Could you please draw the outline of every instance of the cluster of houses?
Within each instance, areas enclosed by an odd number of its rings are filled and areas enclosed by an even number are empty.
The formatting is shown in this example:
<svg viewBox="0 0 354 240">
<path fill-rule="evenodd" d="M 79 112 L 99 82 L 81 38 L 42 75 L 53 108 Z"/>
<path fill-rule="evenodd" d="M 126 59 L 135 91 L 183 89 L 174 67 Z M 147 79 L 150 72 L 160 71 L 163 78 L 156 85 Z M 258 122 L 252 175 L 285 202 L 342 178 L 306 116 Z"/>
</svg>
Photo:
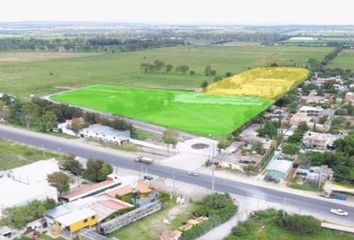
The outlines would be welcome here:
<svg viewBox="0 0 354 240">
<path fill-rule="evenodd" d="M 149 208 L 141 208 L 153 203 L 159 202 L 158 197 L 158 192 L 153 188 L 149 182 L 142 180 L 135 176 L 123 176 L 119 177 L 114 174 L 110 174 L 105 181 L 97 183 L 90 183 L 84 182 L 74 187 L 66 194 L 59 196 L 56 188 L 50 186 L 47 180 L 47 175 L 51 173 L 59 171 L 58 162 L 54 159 L 40 161 L 27 165 L 0 173 L 0 218 L 4 209 L 16 206 L 22 206 L 34 200 L 41 200 L 52 199 L 56 201 L 58 206 L 48 211 L 44 217 L 27 224 L 26 228 L 22 230 L 17 230 L 6 227 L 0 227 L 0 239 L 13 239 L 24 234 L 33 237 L 44 232 L 54 238 L 61 236 L 65 238 L 72 239 L 80 234 L 96 236 L 84 239 L 109 239 L 99 234 L 99 226 L 103 225 L 107 220 L 111 220 L 116 215 L 123 219 L 119 226 L 124 226 L 130 223 L 131 216 L 120 215 L 121 210 L 130 213 L 129 209 L 139 209 L 140 213 L 136 218 L 150 214 Z M 120 198 L 127 195 L 136 196 L 129 202 L 125 202 Z M 86 232 L 90 228 L 93 232 Z M 155 207 L 155 211 L 159 209 Z M 84 233 L 80 232 L 84 229 Z"/>
<path fill-rule="evenodd" d="M 317 90 L 312 90 L 306 95 L 302 94 L 302 89 L 300 89 L 298 97 L 299 105 L 294 113 L 289 108 L 283 107 L 273 106 L 262 116 L 269 121 L 274 121 L 282 124 L 277 133 L 282 136 L 282 143 L 286 144 L 289 138 L 295 134 L 300 123 L 306 123 L 309 130 L 302 135 L 301 141 L 298 145 L 301 154 L 310 151 L 333 151 L 335 148 L 335 141 L 346 136 L 347 130 L 332 132 L 332 122 L 336 115 L 336 110 L 344 104 L 354 104 L 354 92 L 350 91 L 354 86 L 349 84 L 339 76 L 326 78 L 322 78 L 315 74 L 314 78 L 304 83 L 307 84 L 313 84 L 322 89 L 330 80 L 338 94 L 324 93 L 318 94 Z M 297 154 L 291 155 L 284 154 L 282 151 L 283 144 L 279 144 L 274 153 L 267 154 L 274 150 L 274 145 L 272 139 L 259 136 L 257 131 L 262 125 L 253 123 L 244 128 L 239 135 L 240 140 L 234 143 L 227 149 L 222 151 L 216 158 L 220 167 L 241 170 L 250 165 L 269 179 L 275 179 L 281 181 L 289 181 L 295 177 L 301 179 L 306 183 L 321 183 L 325 181 L 331 181 L 333 178 L 333 170 L 326 165 L 320 166 L 302 166 L 298 158 Z M 261 147 L 265 150 L 260 153 L 255 150 L 255 146 Z M 347 120 L 354 120 L 353 116 L 342 116 Z M 262 162 L 268 162 L 263 166 Z"/>
</svg>

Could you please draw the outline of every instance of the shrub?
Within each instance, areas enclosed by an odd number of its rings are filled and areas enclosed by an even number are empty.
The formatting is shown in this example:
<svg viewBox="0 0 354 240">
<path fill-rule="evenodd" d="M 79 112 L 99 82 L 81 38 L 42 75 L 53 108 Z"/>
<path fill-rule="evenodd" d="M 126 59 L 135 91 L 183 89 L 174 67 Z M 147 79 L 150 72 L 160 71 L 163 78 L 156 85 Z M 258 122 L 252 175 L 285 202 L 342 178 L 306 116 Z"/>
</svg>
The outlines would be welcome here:
<svg viewBox="0 0 354 240">
<path fill-rule="evenodd" d="M 180 239 L 183 240 L 188 240 L 195 239 L 219 225 L 225 222 L 231 218 L 237 211 L 237 207 L 233 203 L 229 195 L 227 194 L 212 194 L 204 197 L 202 201 L 198 207 L 193 214 L 193 215 L 197 217 L 202 216 L 208 216 L 208 220 L 202 224 L 195 226 L 191 229 L 183 233 Z"/>
<path fill-rule="evenodd" d="M 321 228 L 321 222 L 317 219 L 311 216 L 303 216 L 295 214 L 296 215 L 285 215 L 284 218 L 279 218 L 277 222 L 279 226 L 282 226 L 294 232 L 295 233 L 306 234 L 313 233 L 317 231 Z"/>
</svg>

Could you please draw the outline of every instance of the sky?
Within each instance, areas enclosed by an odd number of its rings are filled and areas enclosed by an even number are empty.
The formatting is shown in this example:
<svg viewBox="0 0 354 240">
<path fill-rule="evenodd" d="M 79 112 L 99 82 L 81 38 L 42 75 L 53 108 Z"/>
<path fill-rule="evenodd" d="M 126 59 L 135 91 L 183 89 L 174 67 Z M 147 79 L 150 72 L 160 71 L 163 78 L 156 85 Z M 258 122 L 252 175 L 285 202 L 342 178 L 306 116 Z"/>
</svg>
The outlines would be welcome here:
<svg viewBox="0 0 354 240">
<path fill-rule="evenodd" d="M 354 25 L 354 1 L 350 0 L 298 0 L 294 1 L 286 0 L 0 0 L 0 22 L 13 21 L 93 21 L 139 23 L 180 24 L 255 24 L 259 25 L 280 24 L 342 25 L 343 24 Z"/>
</svg>

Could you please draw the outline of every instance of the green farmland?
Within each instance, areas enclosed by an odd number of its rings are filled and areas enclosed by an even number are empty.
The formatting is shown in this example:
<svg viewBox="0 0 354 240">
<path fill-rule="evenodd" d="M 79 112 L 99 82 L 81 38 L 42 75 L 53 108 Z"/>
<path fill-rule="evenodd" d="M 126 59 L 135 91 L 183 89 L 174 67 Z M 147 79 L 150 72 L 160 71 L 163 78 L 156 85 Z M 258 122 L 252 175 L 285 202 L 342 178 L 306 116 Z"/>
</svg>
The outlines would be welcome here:
<svg viewBox="0 0 354 240">
<path fill-rule="evenodd" d="M 204 75 L 204 69 L 206 65 L 211 65 L 217 75 L 222 76 L 227 72 L 236 74 L 255 66 L 263 66 L 273 62 L 305 65 L 308 59 L 312 57 L 320 60 L 333 49 L 332 48 L 320 47 L 264 46 L 247 46 L 225 47 L 208 46 L 202 47 L 183 46 L 177 47 L 153 49 L 140 51 L 109 54 L 102 53 L 91 56 L 78 53 L 73 53 L 64 58 L 59 56 L 42 56 L 37 51 L 32 58 L 30 52 L 23 58 L 18 59 L 21 54 L 12 55 L 7 52 L 0 53 L 0 80 L 1 92 L 9 93 L 21 97 L 38 96 L 61 91 L 60 87 L 81 87 L 96 84 L 105 84 L 146 87 L 182 89 L 193 89 L 200 86 L 203 80 L 212 81 L 214 77 Z M 176 66 L 186 64 L 194 71 L 193 75 L 188 73 L 184 74 L 173 71 L 169 73 L 145 73 L 140 70 L 140 63 L 151 63 L 157 59 Z"/>
<path fill-rule="evenodd" d="M 53 96 L 54 100 L 75 105 L 136 119 L 201 135 L 205 135 L 222 136 L 230 133 L 244 124 L 271 105 L 273 101 L 255 97 L 237 96 L 217 96 L 204 93 L 200 93 L 185 91 L 153 89 L 145 88 L 134 88 L 118 86 L 91 86 Z"/>
<path fill-rule="evenodd" d="M 354 71 L 354 49 L 346 49 L 339 53 L 339 55 L 330 63 L 329 67 L 331 68 L 335 68 L 350 69 L 353 71 Z"/>
</svg>

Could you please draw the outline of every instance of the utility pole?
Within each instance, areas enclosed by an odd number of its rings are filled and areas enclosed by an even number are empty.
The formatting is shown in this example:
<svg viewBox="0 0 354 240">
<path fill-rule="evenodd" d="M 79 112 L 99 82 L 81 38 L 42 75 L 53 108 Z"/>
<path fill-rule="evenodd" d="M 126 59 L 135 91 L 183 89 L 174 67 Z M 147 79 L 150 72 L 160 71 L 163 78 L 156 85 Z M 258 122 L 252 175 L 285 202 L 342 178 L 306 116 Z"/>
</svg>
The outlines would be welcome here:
<svg viewBox="0 0 354 240">
<path fill-rule="evenodd" d="M 173 193 L 174 195 L 176 191 L 175 190 L 175 172 L 173 172 Z"/>
<path fill-rule="evenodd" d="M 320 166 L 320 170 L 318 184 L 318 190 L 320 190 L 321 186 L 322 172 L 322 166 Z"/>
<path fill-rule="evenodd" d="M 45 158 L 45 152 L 43 144 L 42 146 L 42 150 L 43 156 L 43 161 Z"/>
<path fill-rule="evenodd" d="M 215 169 L 214 158 L 214 154 L 215 144 L 212 144 L 211 154 L 212 164 L 212 192 L 215 192 Z"/>
<path fill-rule="evenodd" d="M 60 162 L 62 162 L 62 157 L 61 148 L 57 149 L 59 150 Z"/>
</svg>

